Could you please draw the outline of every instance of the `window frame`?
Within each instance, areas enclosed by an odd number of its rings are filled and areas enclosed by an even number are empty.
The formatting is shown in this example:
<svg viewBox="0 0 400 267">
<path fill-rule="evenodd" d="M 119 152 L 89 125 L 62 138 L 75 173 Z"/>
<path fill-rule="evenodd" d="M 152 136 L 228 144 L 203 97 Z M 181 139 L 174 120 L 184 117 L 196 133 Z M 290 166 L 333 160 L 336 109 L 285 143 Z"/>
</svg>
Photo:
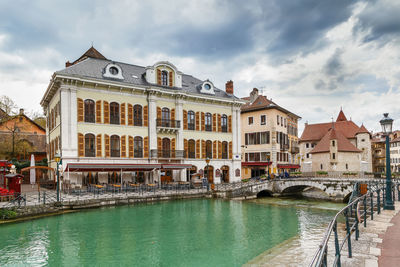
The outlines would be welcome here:
<svg viewBox="0 0 400 267">
<path fill-rule="evenodd" d="M 84 102 L 84 122 L 93 123 L 95 123 L 95 101 L 91 99 L 85 99 Z"/>
<path fill-rule="evenodd" d="M 118 135 L 112 135 L 110 138 L 110 156 L 113 157 L 120 157 L 121 148 L 120 145 L 121 145 L 120 138 Z M 116 144 L 118 145 L 118 149 L 116 149 Z"/>
<path fill-rule="evenodd" d="M 120 107 L 119 103 L 115 102 L 111 102 L 109 106 L 110 124 L 120 124 Z"/>
<path fill-rule="evenodd" d="M 96 143 L 95 139 L 96 139 L 94 134 L 88 133 L 84 135 L 85 144 L 85 148 L 84 146 L 85 152 L 85 157 L 95 157 L 96 155 Z"/>
</svg>

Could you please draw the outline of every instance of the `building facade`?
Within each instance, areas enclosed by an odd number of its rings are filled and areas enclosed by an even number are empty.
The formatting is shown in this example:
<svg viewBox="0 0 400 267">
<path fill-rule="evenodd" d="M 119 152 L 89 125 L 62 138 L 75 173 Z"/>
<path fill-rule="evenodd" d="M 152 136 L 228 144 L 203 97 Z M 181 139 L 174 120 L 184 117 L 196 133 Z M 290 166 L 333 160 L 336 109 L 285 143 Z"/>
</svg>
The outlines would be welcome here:
<svg viewBox="0 0 400 267">
<path fill-rule="evenodd" d="M 155 183 L 177 181 L 188 181 L 193 177 L 203 176 L 208 177 L 210 183 L 232 182 L 240 180 L 240 107 L 244 102 L 233 95 L 233 82 L 227 82 L 226 91 L 216 88 L 211 81 L 199 79 L 181 72 L 171 63 L 164 61 L 145 67 L 112 61 L 107 59 L 92 47 L 86 53 L 73 63 L 67 62 L 64 70 L 55 72 L 41 102 L 48 119 L 47 135 L 49 147 L 49 161 L 51 166 L 55 166 L 54 156 L 57 151 L 61 154 L 65 180 L 77 184 L 119 182 L 138 182 Z M 121 166 L 121 172 L 116 171 L 117 166 Z M 210 159 L 207 166 L 206 158 Z"/>
<path fill-rule="evenodd" d="M 258 89 L 254 88 L 249 97 L 243 98 L 247 103 L 241 107 L 241 113 L 242 139 L 244 143 L 242 147 L 242 159 L 243 157 L 242 168 L 243 178 L 255 177 L 266 174 L 269 171 L 275 174 L 300 168 L 299 163 L 298 150 L 297 124 L 300 117 L 276 104 L 263 95 L 259 95 Z"/>
</svg>

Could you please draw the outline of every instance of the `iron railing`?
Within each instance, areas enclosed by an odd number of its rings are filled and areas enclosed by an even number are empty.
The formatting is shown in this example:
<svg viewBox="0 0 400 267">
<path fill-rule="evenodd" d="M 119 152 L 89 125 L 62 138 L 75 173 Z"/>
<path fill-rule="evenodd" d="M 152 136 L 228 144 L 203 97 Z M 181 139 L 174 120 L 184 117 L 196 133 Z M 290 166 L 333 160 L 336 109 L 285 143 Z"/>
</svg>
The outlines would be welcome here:
<svg viewBox="0 0 400 267">
<path fill-rule="evenodd" d="M 180 121 L 178 120 L 161 119 L 160 119 L 157 119 L 156 122 L 157 127 L 161 127 L 174 128 L 180 128 Z"/>
<path fill-rule="evenodd" d="M 183 158 L 184 156 L 184 150 L 161 150 L 153 149 L 150 151 L 152 159 L 153 158 Z"/>
<path fill-rule="evenodd" d="M 188 130 L 195 130 L 195 123 L 188 123 Z"/>
<path fill-rule="evenodd" d="M 142 119 L 137 119 L 137 118 L 133 120 L 134 127 L 135 126 L 142 126 Z"/>
</svg>

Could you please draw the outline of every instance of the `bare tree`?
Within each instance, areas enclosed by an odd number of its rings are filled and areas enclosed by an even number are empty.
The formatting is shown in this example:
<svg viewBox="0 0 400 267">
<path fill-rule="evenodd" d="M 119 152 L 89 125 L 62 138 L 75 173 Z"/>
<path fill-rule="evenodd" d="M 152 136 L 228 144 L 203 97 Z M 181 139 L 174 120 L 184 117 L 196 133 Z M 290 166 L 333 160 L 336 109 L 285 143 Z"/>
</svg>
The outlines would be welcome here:
<svg viewBox="0 0 400 267">
<path fill-rule="evenodd" d="M 13 100 L 9 97 L 5 95 L 1 96 L 0 97 L 0 107 L 7 115 L 11 116 L 16 114 L 17 113 L 17 109 L 18 107 Z"/>
</svg>

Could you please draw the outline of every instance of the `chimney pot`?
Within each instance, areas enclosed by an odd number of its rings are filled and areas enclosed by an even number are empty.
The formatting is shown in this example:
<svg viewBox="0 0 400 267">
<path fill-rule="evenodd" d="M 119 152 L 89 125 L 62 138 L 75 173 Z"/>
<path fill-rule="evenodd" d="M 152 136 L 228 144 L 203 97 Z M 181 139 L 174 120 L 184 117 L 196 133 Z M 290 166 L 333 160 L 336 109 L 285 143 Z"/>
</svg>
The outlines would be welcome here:
<svg viewBox="0 0 400 267">
<path fill-rule="evenodd" d="M 230 80 L 226 82 L 226 93 L 231 94 L 233 94 L 234 90 L 233 89 L 233 82 L 234 81 Z"/>
<path fill-rule="evenodd" d="M 22 108 L 19 110 L 19 114 L 22 115 L 24 114 L 24 109 Z"/>
<path fill-rule="evenodd" d="M 68 61 L 65 63 L 65 67 L 70 67 L 68 66 L 74 65 Z"/>
</svg>

